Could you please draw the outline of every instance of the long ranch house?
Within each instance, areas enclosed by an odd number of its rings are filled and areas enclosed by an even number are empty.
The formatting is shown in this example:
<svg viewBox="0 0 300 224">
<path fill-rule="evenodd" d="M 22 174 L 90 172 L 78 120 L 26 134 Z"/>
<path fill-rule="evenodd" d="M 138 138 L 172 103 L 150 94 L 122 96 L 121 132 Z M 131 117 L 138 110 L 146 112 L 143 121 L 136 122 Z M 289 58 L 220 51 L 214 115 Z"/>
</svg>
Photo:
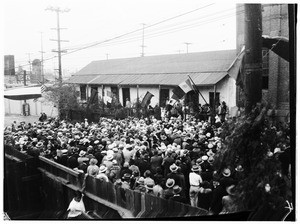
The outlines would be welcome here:
<svg viewBox="0 0 300 224">
<path fill-rule="evenodd" d="M 228 71 L 234 62 L 236 57 L 236 50 L 224 50 L 222 51 L 216 51 L 182 54 L 164 55 L 117 59 L 93 61 L 76 73 L 66 82 L 76 84 L 80 93 L 79 100 L 84 103 L 91 95 L 93 89 L 97 90 L 99 99 L 106 99 L 107 95 L 112 93 L 118 98 L 120 103 L 124 106 L 127 98 L 133 103 L 137 101 L 137 97 L 141 101 L 148 91 L 154 95 L 151 100 L 151 106 L 159 105 L 164 106 L 166 99 L 172 97 L 172 90 L 185 80 L 190 76 L 201 93 L 203 97 L 191 91 L 185 96 L 188 102 L 192 98 L 196 97 L 196 100 L 202 105 L 206 102 L 213 106 L 214 96 L 216 97 L 216 102 L 220 102 L 225 101 L 230 108 L 236 107 L 236 80 L 229 75 Z"/>
</svg>

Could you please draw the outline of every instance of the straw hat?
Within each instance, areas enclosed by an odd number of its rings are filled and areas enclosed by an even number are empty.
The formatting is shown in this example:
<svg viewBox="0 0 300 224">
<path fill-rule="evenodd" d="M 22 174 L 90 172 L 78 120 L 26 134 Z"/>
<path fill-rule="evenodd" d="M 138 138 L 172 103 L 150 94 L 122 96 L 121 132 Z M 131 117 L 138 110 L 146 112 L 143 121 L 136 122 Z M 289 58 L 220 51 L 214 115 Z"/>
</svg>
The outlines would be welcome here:
<svg viewBox="0 0 300 224">
<path fill-rule="evenodd" d="M 143 185 L 144 185 L 144 177 L 140 177 L 137 181 L 138 184 Z"/>
<path fill-rule="evenodd" d="M 208 159 L 208 163 L 212 164 L 214 161 L 214 159 L 211 155 Z"/>
<path fill-rule="evenodd" d="M 174 179 L 168 178 L 166 182 L 166 187 L 171 188 L 175 185 L 175 180 Z"/>
<path fill-rule="evenodd" d="M 178 170 L 178 166 L 177 165 L 173 163 L 169 168 L 171 172 L 176 172 Z"/>
<path fill-rule="evenodd" d="M 204 161 L 203 162 L 202 158 L 198 158 L 196 161 L 197 164 L 199 165 L 203 163 Z"/>
<path fill-rule="evenodd" d="M 106 158 L 109 162 L 110 161 L 113 159 L 113 155 L 109 154 L 109 156 L 108 154 Z"/>
<path fill-rule="evenodd" d="M 233 196 L 237 194 L 236 190 L 235 185 L 231 185 L 227 187 L 226 186 L 226 191 L 229 195 L 233 195 Z"/>
<path fill-rule="evenodd" d="M 175 194 L 179 194 L 182 190 L 182 188 L 180 186 L 176 185 L 173 187 L 173 193 Z"/>
<path fill-rule="evenodd" d="M 231 174 L 231 172 L 229 168 L 225 168 L 222 173 L 224 175 L 222 176 L 229 177 Z"/>
<path fill-rule="evenodd" d="M 151 190 L 153 190 L 154 184 L 153 183 L 149 183 L 146 185 L 146 189 Z"/>
<path fill-rule="evenodd" d="M 210 157 L 212 157 L 216 154 L 214 153 L 213 153 L 211 149 L 207 152 L 207 155 Z"/>
<path fill-rule="evenodd" d="M 200 171 L 200 167 L 197 165 L 193 165 L 191 169 L 191 171 L 196 172 Z"/>
<path fill-rule="evenodd" d="M 238 172 L 243 172 L 244 170 L 242 166 L 243 165 L 239 165 L 234 169 Z"/>
<path fill-rule="evenodd" d="M 81 150 L 79 154 L 79 157 L 83 157 L 86 153 L 85 151 Z"/>
<path fill-rule="evenodd" d="M 200 158 L 204 161 L 207 161 L 208 160 L 208 156 L 206 155 L 204 155 Z"/>
<path fill-rule="evenodd" d="M 107 168 L 105 165 L 101 165 L 99 169 L 99 173 L 103 173 L 106 172 Z"/>
</svg>

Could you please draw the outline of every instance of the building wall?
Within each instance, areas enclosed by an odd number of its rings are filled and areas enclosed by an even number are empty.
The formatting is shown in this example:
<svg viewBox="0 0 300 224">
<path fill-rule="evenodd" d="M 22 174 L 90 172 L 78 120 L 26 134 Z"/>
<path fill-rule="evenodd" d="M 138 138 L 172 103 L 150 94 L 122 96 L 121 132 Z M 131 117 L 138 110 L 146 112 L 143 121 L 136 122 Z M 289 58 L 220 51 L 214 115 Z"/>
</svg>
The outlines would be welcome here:
<svg viewBox="0 0 300 224">
<path fill-rule="evenodd" d="M 271 103 L 279 110 L 288 110 L 289 98 L 289 63 L 279 56 L 273 52 L 269 50 L 269 81 L 268 90 L 263 90 L 263 95 L 264 99 Z M 288 21 L 288 4 L 262 4 L 262 25 L 263 35 L 267 35 L 271 37 L 280 36 L 284 37 L 289 38 Z M 244 10 L 244 6 L 238 3 L 237 8 L 237 53 L 239 52 L 244 44 L 244 13 L 240 13 Z"/>
<path fill-rule="evenodd" d="M 119 101 L 124 107 L 123 102 L 123 93 L 122 88 L 130 88 L 130 99 L 131 103 L 135 103 L 137 100 L 138 96 L 140 103 L 143 99 L 143 98 L 148 91 L 154 95 L 151 100 L 150 105 L 153 107 L 159 103 L 159 96 L 160 98 L 159 90 L 159 86 L 155 87 L 151 86 L 139 86 L 138 91 L 136 86 L 120 86 L 119 91 Z M 220 102 L 225 101 L 229 108 L 236 106 L 236 83 L 234 79 L 229 76 L 227 76 L 216 85 L 216 92 L 220 92 Z M 209 103 L 209 92 L 214 92 L 214 86 L 197 87 L 201 93 L 203 97 L 199 96 L 199 103 L 202 105 L 206 104 L 203 98 Z M 173 95 L 172 91 L 175 87 L 161 87 L 161 89 L 169 89 L 169 99 Z M 105 84 L 104 89 L 104 95 L 106 97 L 107 91 L 111 91 L 111 87 Z M 98 95 L 99 99 L 102 99 L 102 86 L 98 86 Z M 87 98 L 90 97 L 91 91 L 91 86 L 87 86 Z M 80 91 L 79 85 L 75 90 Z"/>
<path fill-rule="evenodd" d="M 274 105 L 279 109 L 281 109 L 283 103 L 289 102 L 289 63 L 271 51 L 270 50 L 269 59 L 269 87 L 268 94 L 273 105 Z M 289 38 L 288 21 L 288 4 L 269 4 L 267 5 L 263 5 L 262 15 L 263 19 L 263 35 L 276 36 L 281 36 Z"/>
<path fill-rule="evenodd" d="M 45 112 L 48 116 L 52 117 L 56 117 L 58 115 L 58 111 L 57 108 L 53 107 L 53 105 L 49 102 L 44 101 L 43 98 L 40 98 L 36 101 L 33 100 L 33 99 L 25 101 L 30 105 L 30 115 L 32 115 L 39 116 L 41 112 Z M 22 106 L 24 102 L 23 100 L 12 100 L 5 98 L 4 97 L 5 114 L 23 115 L 23 112 Z"/>
</svg>

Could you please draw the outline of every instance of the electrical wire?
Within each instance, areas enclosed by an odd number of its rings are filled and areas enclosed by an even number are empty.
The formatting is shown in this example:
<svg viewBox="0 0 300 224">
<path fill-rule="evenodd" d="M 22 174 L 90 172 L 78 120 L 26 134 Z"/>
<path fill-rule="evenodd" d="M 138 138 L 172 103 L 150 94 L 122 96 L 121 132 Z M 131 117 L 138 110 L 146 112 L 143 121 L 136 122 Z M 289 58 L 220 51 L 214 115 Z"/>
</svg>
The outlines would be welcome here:
<svg viewBox="0 0 300 224">
<path fill-rule="evenodd" d="M 127 36 L 143 29 L 143 28 L 141 28 L 136 30 L 132 31 L 126 33 L 100 42 L 96 42 L 92 44 L 85 44 L 86 46 L 79 48 L 64 54 L 62 54 L 62 56 L 77 52 L 78 51 L 93 47 L 101 44 L 104 46 L 110 46 L 118 44 L 122 44 L 131 42 L 135 41 L 141 37 L 133 37 L 121 40 L 117 40 L 122 37 Z M 154 33 L 146 34 L 145 38 L 153 38 L 159 36 L 164 35 L 175 32 L 196 27 L 200 25 L 206 24 L 212 22 L 218 21 L 218 20 L 227 18 L 238 14 L 236 13 L 235 13 L 231 15 L 230 14 L 224 15 L 214 18 L 210 20 L 203 21 L 200 23 L 191 24 L 188 26 L 182 27 L 178 27 Z M 153 24 L 146 27 L 145 26 L 144 29 L 155 26 L 157 25 L 165 22 L 188 14 L 213 5 L 214 4 L 210 4 L 205 6 L 204 6 L 188 12 L 169 18 Z M 46 57 L 42 62 L 46 61 L 51 60 L 57 57 L 58 56 L 53 56 L 48 58 Z M 220 12 L 217 13 L 219 13 L 232 10 L 233 9 L 228 9 Z M 31 64 L 25 64 L 27 65 L 23 65 L 21 66 L 26 66 Z M 205 17 L 200 17 L 203 18 Z"/>
</svg>

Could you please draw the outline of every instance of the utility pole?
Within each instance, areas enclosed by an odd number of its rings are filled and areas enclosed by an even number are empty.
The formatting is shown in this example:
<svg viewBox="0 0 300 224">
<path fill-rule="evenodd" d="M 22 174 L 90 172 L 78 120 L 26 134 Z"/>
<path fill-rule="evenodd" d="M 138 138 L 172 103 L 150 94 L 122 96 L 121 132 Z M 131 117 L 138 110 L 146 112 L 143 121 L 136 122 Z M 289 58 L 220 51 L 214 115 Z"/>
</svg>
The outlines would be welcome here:
<svg viewBox="0 0 300 224">
<path fill-rule="evenodd" d="M 28 59 L 29 67 L 29 74 L 31 74 L 32 70 L 31 64 L 31 60 L 30 57 L 31 53 L 27 53 L 29 60 Z"/>
<path fill-rule="evenodd" d="M 58 64 L 59 80 L 59 84 L 61 87 L 62 83 L 62 72 L 61 57 L 61 53 L 67 51 L 61 51 L 61 42 L 68 42 L 68 41 L 60 39 L 60 30 L 65 28 L 60 28 L 60 24 L 59 15 L 61 13 L 68 12 L 71 10 L 69 9 L 65 9 L 63 10 L 58 7 L 49 7 L 45 10 L 48 10 L 56 12 L 57 18 L 57 28 L 52 28 L 57 30 L 57 38 L 56 40 L 52 39 L 49 39 L 53 41 L 57 41 L 58 45 L 58 47 L 57 51 L 55 50 L 52 51 L 58 53 Z"/>
<path fill-rule="evenodd" d="M 40 32 L 41 36 L 41 52 L 40 50 L 41 56 L 41 72 L 42 80 L 42 84 L 44 84 L 44 76 L 43 61 L 43 55 L 45 52 L 43 50 L 43 32 Z"/>
<path fill-rule="evenodd" d="M 141 46 L 142 50 L 141 57 L 144 57 L 144 49 L 146 46 L 144 44 L 144 33 L 145 25 L 147 24 L 142 23 L 143 28 L 142 31 L 142 45 Z"/>
<path fill-rule="evenodd" d="M 245 99 L 246 97 L 245 107 L 246 113 L 251 112 L 253 106 L 256 106 L 257 102 L 261 102 L 262 96 L 262 23 L 261 4 L 245 4 L 245 48 L 246 52 L 245 57 Z"/>
<path fill-rule="evenodd" d="M 192 44 L 190 43 L 186 42 L 183 44 L 186 44 L 186 50 L 188 54 L 188 45 Z"/>
</svg>

